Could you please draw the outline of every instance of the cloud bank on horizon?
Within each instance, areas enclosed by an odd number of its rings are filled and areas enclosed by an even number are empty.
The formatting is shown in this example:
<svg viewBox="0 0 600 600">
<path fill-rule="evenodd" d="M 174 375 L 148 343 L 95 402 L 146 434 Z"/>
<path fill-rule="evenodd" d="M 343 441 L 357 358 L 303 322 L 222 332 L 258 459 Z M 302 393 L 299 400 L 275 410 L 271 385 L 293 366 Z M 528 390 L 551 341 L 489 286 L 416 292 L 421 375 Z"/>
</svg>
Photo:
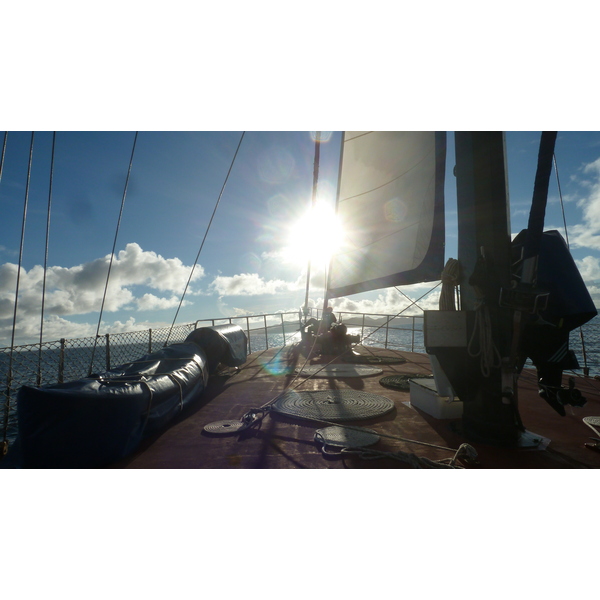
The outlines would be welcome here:
<svg viewBox="0 0 600 600">
<path fill-rule="evenodd" d="M 191 265 L 185 265 L 178 257 L 166 258 L 154 252 L 142 249 L 138 243 L 130 242 L 114 257 L 107 294 L 101 331 L 107 333 L 169 326 L 191 272 Z M 47 269 L 44 332 L 45 340 L 95 335 L 97 321 L 85 316 L 99 313 L 105 286 L 110 254 L 83 264 L 70 267 L 52 266 Z M 191 306 L 202 296 L 211 296 L 237 316 L 253 312 L 234 304 L 252 297 L 280 299 L 289 306 L 280 306 L 279 311 L 298 310 L 299 303 L 291 299 L 303 298 L 305 286 L 305 271 L 286 269 L 282 255 L 275 253 L 260 258 L 277 266 L 277 276 L 273 276 L 275 269 L 262 269 L 263 273 L 253 272 L 213 275 L 209 281 L 201 264 L 195 267 L 183 306 Z M 583 193 L 579 197 L 567 198 L 581 210 L 581 221 L 568 229 L 571 249 L 600 251 L 600 158 L 581 167 L 576 180 Z M 29 270 L 21 269 L 19 280 L 18 317 L 15 331 L 16 343 L 29 343 L 39 340 L 40 314 L 42 298 L 43 266 L 37 265 Z M 393 288 L 372 293 L 368 298 L 335 298 L 331 303 L 337 311 L 389 314 L 414 314 L 426 309 L 437 307 L 439 291 L 434 291 L 422 299 L 416 308 L 404 294 Z M 0 345 L 9 345 L 11 337 L 18 266 L 13 262 L 6 262 L 0 266 Z M 591 254 L 575 260 L 596 304 L 600 307 L 600 258 Z M 314 296 L 324 292 L 324 279 L 322 271 L 314 269 L 311 280 L 312 306 L 319 306 L 322 300 Z M 402 288 L 406 294 L 415 300 L 434 286 L 429 283 Z M 14 252 L 1 246 L 0 253 L 14 260 Z M 124 318 L 122 312 L 113 320 L 108 316 L 119 311 L 132 312 Z M 548 223 L 548 228 L 562 228 Z M 144 318 L 152 311 L 151 319 Z"/>
</svg>

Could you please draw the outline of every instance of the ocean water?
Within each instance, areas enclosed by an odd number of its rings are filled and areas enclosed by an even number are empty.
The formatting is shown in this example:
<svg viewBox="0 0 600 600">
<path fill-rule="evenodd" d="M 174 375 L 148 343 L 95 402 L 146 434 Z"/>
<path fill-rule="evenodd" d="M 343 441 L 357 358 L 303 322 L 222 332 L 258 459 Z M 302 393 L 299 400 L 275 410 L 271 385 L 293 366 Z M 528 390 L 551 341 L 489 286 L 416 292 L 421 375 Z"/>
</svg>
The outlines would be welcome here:
<svg viewBox="0 0 600 600">
<path fill-rule="evenodd" d="M 416 319 L 413 330 L 411 319 L 393 324 L 394 328 L 389 329 L 358 325 L 348 325 L 348 334 L 361 335 L 361 341 L 364 345 L 383 346 L 398 350 L 420 352 L 425 352 L 421 319 Z M 0 409 L 0 443 L 4 438 L 4 427 L 7 422 L 7 439 L 10 445 L 16 439 L 17 431 L 16 398 L 18 388 L 22 385 L 36 385 L 40 355 L 36 348 L 30 351 L 15 353 L 13 357 L 13 371 L 14 383 L 11 390 L 11 400 L 6 421 L 6 408 L 3 393 Z M 570 333 L 570 347 L 576 354 L 580 367 L 588 366 L 591 376 L 600 375 L 600 316 L 593 319 L 581 328 Z M 249 343 L 251 352 L 263 351 L 268 347 L 278 347 L 299 341 L 300 337 L 297 324 L 287 323 L 284 333 L 281 326 L 269 327 L 266 332 L 263 328 L 250 331 Z M 87 376 L 92 356 L 92 349 L 88 347 L 74 347 L 65 349 L 64 374 L 64 381 L 74 380 Z M 140 342 L 111 347 L 111 362 L 114 366 L 139 358 L 148 353 L 148 344 Z M 56 383 L 58 375 L 58 348 L 42 351 L 40 375 L 43 383 Z M 105 350 L 99 346 L 94 355 L 93 372 L 101 372 L 107 369 Z M 0 353 L 0 373 L 5 391 L 9 358 L 7 353 Z"/>
</svg>

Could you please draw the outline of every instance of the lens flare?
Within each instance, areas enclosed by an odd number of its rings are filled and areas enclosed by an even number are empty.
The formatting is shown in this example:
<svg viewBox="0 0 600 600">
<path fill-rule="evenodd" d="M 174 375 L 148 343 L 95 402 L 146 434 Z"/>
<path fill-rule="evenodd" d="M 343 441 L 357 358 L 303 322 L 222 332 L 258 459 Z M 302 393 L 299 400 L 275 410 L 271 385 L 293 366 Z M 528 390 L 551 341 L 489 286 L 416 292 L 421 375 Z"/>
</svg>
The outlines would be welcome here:
<svg viewBox="0 0 600 600">
<path fill-rule="evenodd" d="M 319 141 L 324 143 L 329 141 L 333 133 L 332 131 L 320 131 L 322 132 L 311 131 L 310 133 L 312 141 L 317 141 L 317 135 Z"/>
<path fill-rule="evenodd" d="M 319 201 L 294 223 L 290 226 L 284 253 L 288 259 L 303 265 L 309 258 L 314 265 L 327 266 L 332 256 L 340 247 L 343 241 L 343 233 L 341 224 L 332 207 L 326 203 Z"/>
</svg>

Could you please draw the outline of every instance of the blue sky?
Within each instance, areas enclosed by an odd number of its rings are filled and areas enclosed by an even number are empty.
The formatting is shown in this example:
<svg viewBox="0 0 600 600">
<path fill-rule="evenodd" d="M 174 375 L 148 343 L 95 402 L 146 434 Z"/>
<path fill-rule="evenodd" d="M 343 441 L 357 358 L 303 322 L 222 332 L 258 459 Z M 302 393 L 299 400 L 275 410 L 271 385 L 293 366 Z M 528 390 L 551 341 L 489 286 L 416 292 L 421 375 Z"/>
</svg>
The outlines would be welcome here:
<svg viewBox="0 0 600 600">
<path fill-rule="evenodd" d="M 246 132 L 177 322 L 186 323 L 199 319 L 299 309 L 305 297 L 306 258 L 297 238 L 305 238 L 308 249 L 314 246 L 309 232 L 298 224 L 311 199 L 314 149 L 311 132 L 253 132 Z M 170 325 L 242 132 L 140 132 L 138 137 L 112 271 L 110 294 L 102 319 L 102 333 Z M 45 339 L 93 335 L 96 331 L 108 256 L 111 250 L 134 138 L 134 132 L 57 132 L 53 187 Z M 598 305 L 600 297 L 600 132 L 560 132 L 555 146 L 572 252 Z M 43 262 L 52 132 L 35 133 L 17 326 L 17 343 L 39 339 L 40 284 Z M 0 346 L 9 344 L 16 273 L 31 132 L 9 132 L 0 195 Z M 526 225 L 536 166 L 539 132 L 508 132 L 507 143 L 512 232 L 517 232 Z M 333 301 L 336 310 L 359 310 L 396 314 L 407 302 L 393 288 Z M 321 146 L 319 196 L 324 202 L 333 203 L 337 178 L 340 132 L 335 132 Z M 446 257 L 456 257 L 456 220 L 453 135 L 449 133 L 446 190 L 447 236 Z M 546 219 L 547 228 L 564 229 L 556 182 L 553 176 Z M 323 296 L 323 273 L 313 265 L 311 304 L 319 306 Z M 433 286 L 425 283 L 402 290 L 415 299 Z M 438 301 L 435 292 L 419 303 L 427 308 Z M 297 240 L 290 246 L 294 231 Z"/>
</svg>

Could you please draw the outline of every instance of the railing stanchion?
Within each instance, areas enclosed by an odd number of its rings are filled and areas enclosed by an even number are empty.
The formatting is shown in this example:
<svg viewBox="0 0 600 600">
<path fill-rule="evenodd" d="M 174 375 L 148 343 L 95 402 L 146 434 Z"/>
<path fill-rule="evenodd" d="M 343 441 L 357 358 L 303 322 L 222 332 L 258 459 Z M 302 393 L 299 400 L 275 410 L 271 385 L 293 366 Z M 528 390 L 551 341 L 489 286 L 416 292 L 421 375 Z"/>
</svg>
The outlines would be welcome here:
<svg viewBox="0 0 600 600">
<path fill-rule="evenodd" d="M 42 382 L 41 366 L 42 354 L 42 345 L 41 343 L 39 344 L 38 361 L 36 380 L 36 384 L 38 387 L 41 386 Z"/>
<path fill-rule="evenodd" d="M 58 383 L 64 383 L 64 375 L 65 353 L 65 339 L 61 337 L 60 342 L 59 362 L 58 367 Z"/>
<path fill-rule="evenodd" d="M 264 323 L 265 339 L 266 345 L 266 349 L 270 348 L 269 347 L 268 341 L 267 326 L 267 320 L 266 315 L 263 315 Z"/>
<path fill-rule="evenodd" d="M 389 324 L 390 320 L 389 317 L 386 321 L 386 327 L 385 344 L 384 346 L 387 350 L 388 346 L 388 342 Z"/>
<path fill-rule="evenodd" d="M 108 333 L 105 334 L 106 354 L 106 371 L 110 370 L 111 366 L 110 348 L 109 335 Z"/>
<path fill-rule="evenodd" d="M 252 352 L 251 347 L 250 328 L 249 323 L 249 317 L 246 316 L 247 337 L 248 337 L 248 353 L 250 353 Z"/>
<path fill-rule="evenodd" d="M 281 313 L 281 320 L 283 339 L 283 343 L 284 347 L 286 345 L 285 326 L 283 317 L 283 313 Z"/>
</svg>

